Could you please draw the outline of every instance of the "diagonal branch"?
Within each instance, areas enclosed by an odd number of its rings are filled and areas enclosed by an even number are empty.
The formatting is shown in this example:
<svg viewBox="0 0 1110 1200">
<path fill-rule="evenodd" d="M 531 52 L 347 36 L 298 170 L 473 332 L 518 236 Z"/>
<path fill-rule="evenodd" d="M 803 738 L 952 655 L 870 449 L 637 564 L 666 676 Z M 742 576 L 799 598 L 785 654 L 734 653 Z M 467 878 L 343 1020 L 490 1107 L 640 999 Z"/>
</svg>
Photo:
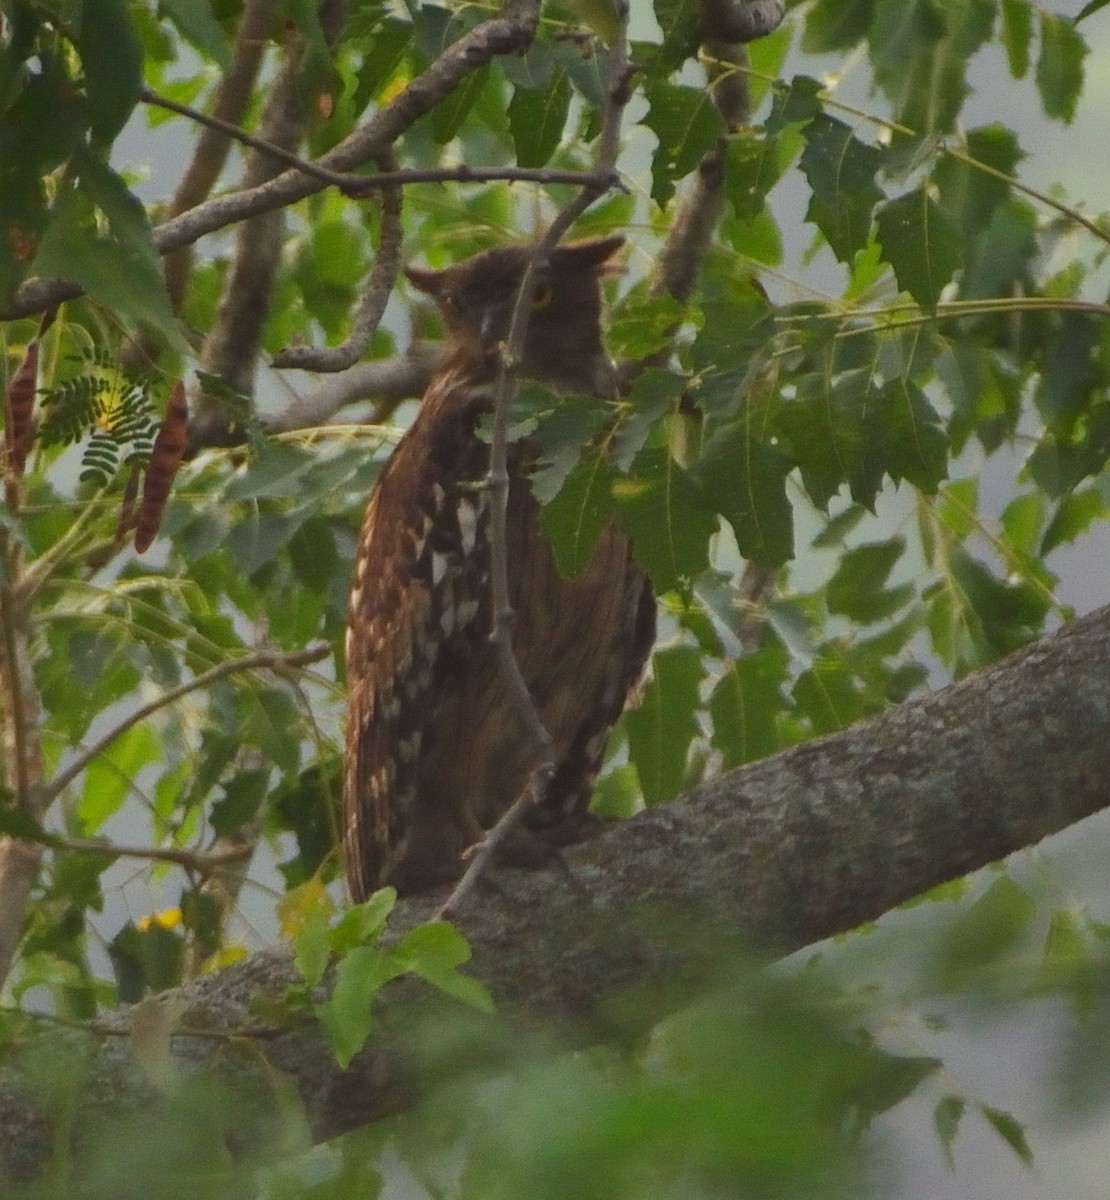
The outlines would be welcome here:
<svg viewBox="0 0 1110 1200">
<path fill-rule="evenodd" d="M 536 290 L 538 273 L 560 240 L 574 222 L 606 189 L 595 185 L 585 187 L 561 209 L 538 242 L 527 263 L 515 301 L 508 337 L 503 350 L 495 401 L 488 482 L 491 495 L 490 524 L 490 566 L 493 619 L 491 641 L 495 644 L 502 671 L 539 758 L 526 788 L 473 851 L 469 866 L 439 913 L 444 919 L 454 916 L 499 847 L 528 809 L 542 799 L 555 768 L 551 738 L 539 715 L 512 648 L 513 612 L 509 593 L 506 522 L 509 481 L 507 465 L 509 413 L 519 386 L 519 365 L 522 360 L 528 322 Z M 602 177 L 613 174 L 619 150 L 622 114 L 630 97 L 629 82 L 634 70 L 628 61 L 627 33 L 629 10 L 628 0 L 615 0 L 618 29 L 610 50 L 606 108 L 598 142 L 597 174 Z"/>
<path fill-rule="evenodd" d="M 949 687 L 844 731 L 757 762 L 639 815 L 567 853 L 576 886 L 554 872 L 505 872 L 511 897 L 469 907 L 462 927 L 474 953 L 467 970 L 488 986 L 498 1007 L 496 1020 L 480 1018 L 413 979 L 394 982 L 378 995 L 372 1038 L 345 1072 L 334 1066 L 326 1037 L 316 1027 L 299 1027 L 251 1039 L 247 1053 L 228 1053 L 235 1038 L 256 1025 L 255 1004 L 298 980 L 287 949 L 269 950 L 166 995 L 188 1029 L 204 1030 L 207 1037 L 174 1037 L 170 1049 L 182 1074 L 206 1073 L 242 1097 L 236 1111 L 240 1146 L 264 1145 L 267 1129 L 288 1116 L 288 1092 L 271 1086 L 275 1070 L 297 1091 L 316 1141 L 408 1108 L 451 1071 L 504 1064 L 506 1040 L 528 1029 L 567 1047 L 638 1036 L 720 974 L 722 955 L 735 955 L 738 943 L 783 955 L 870 921 L 916 895 L 1002 858 L 1105 808 L 1107 751 L 1110 740 L 1110 609 L 1104 609 Z M 124 1037 L 101 1043 L 73 1126 L 91 1146 L 97 1118 L 130 1110 L 156 1136 L 165 1115 Z M 9 1070 L 0 1080 L 0 1178 L 38 1178 L 60 1150 L 41 1088 L 25 1085 Z M 397 935 L 434 915 L 435 896 L 400 901 L 392 925 Z M 132 1021 L 127 1010 L 106 1019 L 122 1033 Z M 443 1058 L 430 1064 L 428 1051 L 438 1046 Z"/>
<path fill-rule="evenodd" d="M 465 78 L 497 56 L 521 52 L 531 44 L 539 22 L 540 0 L 504 0 L 497 16 L 483 22 L 456 40 L 384 107 L 378 110 L 361 126 L 319 159 L 316 164 L 332 171 L 349 172 L 380 156 L 417 120 L 454 91 Z M 308 177 L 300 168 L 290 168 L 267 182 L 211 199 L 158 226 L 153 233 L 153 245 L 162 254 L 197 241 L 200 237 L 257 215 L 287 206 L 329 186 L 323 180 Z M 81 289 L 68 281 L 35 279 L 24 282 L 0 314 L 0 319 L 14 319 L 81 296 Z"/>
<path fill-rule="evenodd" d="M 329 644 L 319 644 L 300 651 L 287 653 L 269 651 L 248 655 L 221 663 L 153 699 L 130 713 L 95 742 L 80 753 L 43 788 L 44 806 L 52 801 L 84 770 L 127 730 L 140 723 L 155 713 L 194 691 L 201 690 L 224 677 L 246 671 L 266 669 L 277 671 L 287 671 L 322 660 L 332 652 Z"/>
</svg>

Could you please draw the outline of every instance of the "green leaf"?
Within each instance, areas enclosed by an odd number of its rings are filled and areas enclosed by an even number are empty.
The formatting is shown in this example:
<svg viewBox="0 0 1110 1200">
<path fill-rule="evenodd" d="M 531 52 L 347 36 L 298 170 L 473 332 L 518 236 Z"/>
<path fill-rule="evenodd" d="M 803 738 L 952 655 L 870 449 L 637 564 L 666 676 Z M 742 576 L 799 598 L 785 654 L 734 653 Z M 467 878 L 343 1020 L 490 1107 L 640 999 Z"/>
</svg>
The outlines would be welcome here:
<svg viewBox="0 0 1110 1200">
<path fill-rule="evenodd" d="M 1036 911 L 1035 903 L 1027 891 L 1006 875 L 1002 875 L 955 921 L 948 934 L 939 965 L 941 980 L 949 986 L 961 987 L 1010 953 L 1029 928 Z"/>
<path fill-rule="evenodd" d="M 792 697 L 800 713 L 808 719 L 816 736 L 837 731 L 868 714 L 874 706 L 868 704 L 848 666 L 839 658 L 822 657 L 799 676 L 792 690 Z"/>
<path fill-rule="evenodd" d="M 910 293 L 926 312 L 934 312 L 942 291 L 961 264 L 961 240 L 958 230 L 923 187 L 879 207 L 876 213 L 879 239 L 884 257 L 893 267 L 899 286 Z"/>
<path fill-rule="evenodd" d="M 570 472 L 556 496 L 541 509 L 540 520 L 541 527 L 550 544 L 560 573 L 569 578 L 580 573 L 590 561 L 599 536 L 613 517 L 611 489 L 613 477 L 611 469 L 603 458 L 596 454 L 590 454 Z"/>
<path fill-rule="evenodd" d="M 835 572 L 826 589 L 826 601 L 830 612 L 862 624 L 869 624 L 888 617 L 913 599 L 916 590 L 909 583 L 890 590 L 885 586 L 891 570 L 905 551 L 905 541 L 900 537 L 894 537 L 884 542 L 867 544 L 845 551 Z"/>
<path fill-rule="evenodd" d="M 470 73 L 449 95 L 431 110 L 431 123 L 434 140 L 441 145 L 450 141 L 457 136 L 470 111 L 474 108 L 491 77 L 491 71 L 488 63 Z"/>
<path fill-rule="evenodd" d="M 76 810 L 86 836 L 97 832 L 106 820 L 120 809 L 141 768 L 159 759 L 163 751 L 161 744 L 150 725 L 138 724 L 128 729 L 111 743 L 87 768 L 82 796 Z"/>
<path fill-rule="evenodd" d="M 547 164 L 561 142 L 570 105 L 571 87 L 568 74 L 560 69 L 555 71 L 543 89 L 516 88 L 508 107 L 509 128 L 514 143 L 518 165 L 522 167 L 541 167 Z"/>
<path fill-rule="evenodd" d="M 1000 40 L 1005 48 L 1011 74 L 1016 79 L 1023 79 L 1029 70 L 1033 8 L 1024 0 L 1001 0 L 1001 21 Z"/>
<path fill-rule="evenodd" d="M 0 835 L 45 845 L 53 844 L 55 839 L 43 829 L 41 825 L 31 816 L 11 803 L 10 793 L 5 789 L 0 789 Z"/>
<path fill-rule="evenodd" d="M 1085 42 L 1069 18 L 1042 10 L 1039 16 L 1041 45 L 1035 77 L 1045 111 L 1048 116 L 1070 123 L 1074 117 L 1078 100 L 1082 92 L 1084 76 L 1083 61 L 1089 51 Z"/>
<path fill-rule="evenodd" d="M 4 232 L 4 252 L 0 254 L 0 303 L 5 303 L 28 272 L 32 255 L 49 220 L 43 179 L 64 161 L 85 135 L 87 115 L 84 100 L 75 89 L 63 65 L 55 55 L 41 54 L 39 71 L 26 77 L 16 96 L 6 98 L 0 117 L 0 227 Z"/>
<path fill-rule="evenodd" d="M 1073 542 L 1094 523 L 1110 516 L 1110 508 L 1102 494 L 1094 487 L 1068 494 L 1060 502 L 1045 531 L 1039 549 L 1041 556 L 1046 555 L 1061 544 Z"/>
<path fill-rule="evenodd" d="M 384 887 L 373 893 L 366 901 L 349 907 L 335 924 L 329 939 L 332 950 L 340 954 L 345 953 L 358 946 L 372 943 L 380 934 L 396 904 L 397 892 L 393 887 Z"/>
<path fill-rule="evenodd" d="M 665 450 L 649 447 L 636 458 L 633 474 L 612 484 L 612 493 L 618 504 L 622 526 L 631 538 L 636 559 L 648 574 L 660 594 L 685 584 L 708 566 L 708 541 L 717 529 L 717 518 L 706 504 L 699 485 L 690 473 L 678 465 Z"/>
<path fill-rule="evenodd" d="M 1033 1167 L 1034 1157 L 1023 1127 L 1014 1117 L 1009 1114 L 985 1104 L 978 1104 L 978 1109 L 995 1131 L 1011 1148 L 1026 1167 Z"/>
<path fill-rule="evenodd" d="M 874 0 L 816 0 L 807 13 L 801 46 L 808 54 L 819 54 L 854 49 L 866 36 L 873 18 Z"/>
<path fill-rule="evenodd" d="M 610 350 L 616 357 L 644 358 L 670 346 L 674 330 L 681 324 L 688 307 L 668 293 L 652 296 L 640 294 L 629 296 L 616 306 L 610 318 L 607 340 Z"/>
<path fill-rule="evenodd" d="M 232 68 L 232 56 L 228 38 L 214 14 L 209 0 L 160 0 L 160 11 L 166 15 L 185 39 L 196 49 L 215 63 L 226 73 Z"/>
<path fill-rule="evenodd" d="M 681 791 L 685 780 L 687 760 L 691 744 L 699 732 L 697 713 L 700 708 L 700 685 L 705 673 L 701 653 L 693 646 L 677 646 L 655 652 L 652 659 L 652 677 L 644 689 L 641 703 L 625 714 L 630 759 L 636 768 L 645 802 L 651 805 L 670 799 Z"/>
<path fill-rule="evenodd" d="M 793 556 L 793 510 L 786 493 L 785 481 L 794 464 L 780 450 L 755 436 L 746 417 L 718 428 L 692 471 L 707 498 L 732 527 L 741 553 L 745 558 L 767 566 L 779 566 Z"/>
<path fill-rule="evenodd" d="M 847 263 L 868 243 L 874 206 L 883 199 L 883 194 L 875 179 L 884 159 L 881 149 L 861 143 L 843 122 L 819 113 L 804 131 L 806 145 L 799 162 L 813 192 L 805 218 L 818 226 L 838 259 Z"/>
<path fill-rule="evenodd" d="M 934 494 L 947 473 L 948 443 L 936 412 L 921 389 L 905 380 L 899 379 L 887 383 L 879 392 L 869 414 L 866 429 L 869 453 L 896 483 L 904 479 L 927 494 Z"/>
<path fill-rule="evenodd" d="M 127 0 L 83 0 L 77 48 L 81 59 L 89 101 L 90 127 L 94 140 L 104 146 L 110 145 L 123 127 L 138 101 L 143 82 L 143 53 L 131 20 Z"/>
<path fill-rule="evenodd" d="M 995 0 L 964 0 L 959 4 L 938 4 L 933 0 L 876 0 L 876 10 L 871 29 L 871 52 L 876 80 L 893 103 L 895 121 L 922 136 L 948 133 L 953 128 L 969 90 L 967 79 L 968 63 L 979 48 L 990 38 L 996 11 Z"/>
<path fill-rule="evenodd" d="M 1013 131 L 999 123 L 967 131 L 966 152 L 972 163 L 951 155 L 940 158 L 933 171 L 932 180 L 937 189 L 940 203 L 947 215 L 969 242 L 981 238 L 996 209 L 1012 195 L 1010 183 L 997 175 L 1012 176 L 1025 156 Z M 978 164 L 988 167 L 991 171 L 984 171 Z"/>
<path fill-rule="evenodd" d="M 252 768 L 238 771 L 224 786 L 222 797 L 212 806 L 210 821 L 214 831 L 222 838 L 237 834 L 258 812 L 266 796 L 270 774 L 269 768 Z"/>
<path fill-rule="evenodd" d="M 372 1006 L 374 998 L 384 985 L 404 972 L 405 968 L 395 956 L 374 946 L 357 946 L 340 960 L 336 968 L 332 994 L 318 1009 L 321 1023 L 328 1035 L 338 1064 L 345 1069 L 364 1044 L 373 1026 Z"/>
<path fill-rule="evenodd" d="M 966 1102 L 958 1096 L 949 1095 L 944 1097 L 936 1104 L 933 1115 L 934 1125 L 943 1150 L 948 1168 L 950 1172 L 955 1171 L 955 1164 L 953 1148 L 958 1132 L 961 1119 L 966 1109 Z"/>
<path fill-rule="evenodd" d="M 488 1014 L 494 1011 L 492 998 L 484 984 L 478 979 L 461 974 L 457 968 L 471 958 L 471 952 L 468 943 L 455 927 L 446 921 L 438 921 L 419 926 L 406 935 L 396 948 L 395 953 L 405 964 L 405 969 L 419 976 L 442 992 Z"/>
<path fill-rule="evenodd" d="M 40 244 L 31 269 L 36 275 L 69 279 L 132 322 L 144 322 L 178 350 L 188 349 L 170 304 L 158 256 L 153 247 L 150 224 L 142 205 L 113 170 L 87 154 L 80 154 L 76 189 L 63 192 L 56 207 L 54 218 Z M 98 214 L 107 219 L 107 234 L 102 233 Z"/>
<path fill-rule="evenodd" d="M 654 0 L 655 16 L 663 35 L 663 41 L 660 50 L 661 61 L 669 68 L 678 68 L 696 51 L 700 38 L 700 24 L 697 0 Z"/>
<path fill-rule="evenodd" d="M 709 90 L 653 81 L 644 88 L 650 107 L 642 122 L 656 135 L 658 143 L 652 162 L 652 198 L 660 207 L 664 206 L 674 193 L 674 183 L 691 172 L 724 132 L 724 127 Z"/>
<path fill-rule="evenodd" d="M 723 755 L 723 765 L 726 770 L 766 756 L 782 747 L 777 721 L 785 706 L 783 688 L 787 659 L 785 649 L 777 639 L 769 639 L 757 654 L 731 661 L 725 674 L 714 688 L 709 701 L 709 709 L 713 724 L 712 746 Z"/>
</svg>

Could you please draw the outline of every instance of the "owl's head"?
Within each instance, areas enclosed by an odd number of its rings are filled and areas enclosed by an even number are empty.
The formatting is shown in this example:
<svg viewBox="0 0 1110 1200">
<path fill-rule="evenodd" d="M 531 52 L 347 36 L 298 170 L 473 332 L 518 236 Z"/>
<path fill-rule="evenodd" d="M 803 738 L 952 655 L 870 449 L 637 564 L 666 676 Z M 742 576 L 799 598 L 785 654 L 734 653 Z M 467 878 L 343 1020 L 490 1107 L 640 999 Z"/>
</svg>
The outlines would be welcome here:
<svg viewBox="0 0 1110 1200">
<path fill-rule="evenodd" d="M 539 273 L 522 362 L 522 375 L 566 391 L 607 392 L 612 369 L 602 343 L 600 278 L 624 240 L 618 235 L 561 244 L 555 248 L 546 267 Z M 450 351 L 497 369 L 497 346 L 507 338 L 516 296 L 532 248 L 526 245 L 494 248 L 441 271 L 408 267 L 405 273 L 411 284 L 436 299 L 451 338 Z"/>
</svg>

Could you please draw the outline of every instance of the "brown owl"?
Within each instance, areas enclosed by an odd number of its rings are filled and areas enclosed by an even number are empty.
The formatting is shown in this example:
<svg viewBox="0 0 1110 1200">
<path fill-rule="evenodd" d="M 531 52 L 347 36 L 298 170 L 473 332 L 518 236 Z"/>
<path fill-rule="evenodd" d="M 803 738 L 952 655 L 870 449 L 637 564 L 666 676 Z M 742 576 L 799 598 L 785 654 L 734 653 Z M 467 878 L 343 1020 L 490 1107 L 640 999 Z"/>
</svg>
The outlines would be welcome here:
<svg viewBox="0 0 1110 1200">
<path fill-rule="evenodd" d="M 388 882 L 404 893 L 453 880 L 463 871 L 465 850 L 477 843 L 526 787 L 538 757 L 506 685 L 491 640 L 489 493 L 481 487 L 489 466 L 489 445 L 478 436 L 478 423 L 493 407 L 500 357 L 529 248 L 496 248 L 441 271 L 408 269 L 410 283 L 436 299 L 449 333 L 447 349 L 415 419 L 375 481 L 361 530 L 350 602 L 346 649 L 348 696 L 344 790 L 344 846 L 350 891 L 357 901 Z M 531 866 L 548 860 L 552 845 L 574 841 L 587 825 L 586 810 L 609 731 L 642 671 L 655 635 L 655 602 L 649 583 L 632 559 L 625 537 L 612 525 L 603 533 L 586 568 L 571 580 L 561 577 L 540 528 L 527 474 L 536 450 L 525 442 L 510 446 L 507 545 L 514 653 L 554 747 L 556 770 L 542 802 L 508 840 L 502 860 Z M 602 345 L 600 276 L 623 239 L 606 237 L 558 246 L 541 276 L 528 328 L 521 373 L 558 391 L 613 396 L 613 369 Z"/>
</svg>

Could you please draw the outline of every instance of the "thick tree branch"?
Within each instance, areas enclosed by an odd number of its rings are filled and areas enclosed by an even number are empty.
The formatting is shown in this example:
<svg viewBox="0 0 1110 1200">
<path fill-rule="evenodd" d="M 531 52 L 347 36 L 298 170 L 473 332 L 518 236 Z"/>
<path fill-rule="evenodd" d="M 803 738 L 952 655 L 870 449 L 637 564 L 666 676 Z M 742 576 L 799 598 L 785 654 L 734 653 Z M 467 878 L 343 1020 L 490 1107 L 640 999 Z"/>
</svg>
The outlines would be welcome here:
<svg viewBox="0 0 1110 1200">
<path fill-rule="evenodd" d="M 218 85 L 213 100 L 210 121 L 202 131 L 195 146 L 191 160 L 167 208 L 164 219 L 171 219 L 195 207 L 209 195 L 225 165 L 232 142 L 219 126 L 226 125 L 236 126 L 247 110 L 267 40 L 271 33 L 277 8 L 276 0 L 249 0 L 244 6 L 237 30 L 231 68 Z M 164 265 L 165 275 L 172 306 L 176 311 L 182 303 L 192 263 L 191 247 L 182 247 L 166 256 Z"/>
<path fill-rule="evenodd" d="M 468 911 L 461 926 L 475 951 L 470 970 L 491 988 L 498 1016 L 488 1022 L 410 980 L 389 987 L 380 999 L 377 1033 L 345 1073 L 334 1068 L 323 1038 L 312 1027 L 258 1039 L 245 1055 L 211 1036 L 258 1026 L 248 1007 L 259 994 L 278 990 L 294 977 L 286 951 L 272 950 L 170 994 L 184 1031 L 195 1024 L 204 1037 L 177 1036 L 171 1049 L 182 1070 L 209 1070 L 243 1093 L 241 1137 L 257 1147 L 282 1116 L 269 1071 L 284 1071 L 305 1103 L 315 1137 L 325 1138 L 414 1102 L 421 1049 L 437 1042 L 460 1060 L 496 1057 L 495 1032 L 535 1028 L 571 1046 L 636 1032 L 691 998 L 729 946 L 741 940 L 771 954 L 784 954 L 872 920 L 901 902 L 1033 843 L 1107 806 L 1110 759 L 1110 607 L 951 687 L 849 729 L 735 771 L 673 802 L 644 813 L 571 852 L 572 883 L 558 872 L 501 872 L 502 894 Z M 33 1177 L 45 1167 L 51 1120 L 10 1073 L 0 1084 L 0 1176 Z M 156 1135 L 159 1108 L 124 1039 L 104 1045 L 74 1128 L 88 1129 L 95 1112 L 132 1105 Z M 399 930 L 430 918 L 438 901 L 435 895 L 401 902 L 395 915 Z M 447 1012 L 446 1024 L 433 1037 L 422 1021 Z M 666 996 L 644 991 L 659 980 L 669 984 Z M 113 1017 L 125 1033 L 129 1014 Z"/>
</svg>

